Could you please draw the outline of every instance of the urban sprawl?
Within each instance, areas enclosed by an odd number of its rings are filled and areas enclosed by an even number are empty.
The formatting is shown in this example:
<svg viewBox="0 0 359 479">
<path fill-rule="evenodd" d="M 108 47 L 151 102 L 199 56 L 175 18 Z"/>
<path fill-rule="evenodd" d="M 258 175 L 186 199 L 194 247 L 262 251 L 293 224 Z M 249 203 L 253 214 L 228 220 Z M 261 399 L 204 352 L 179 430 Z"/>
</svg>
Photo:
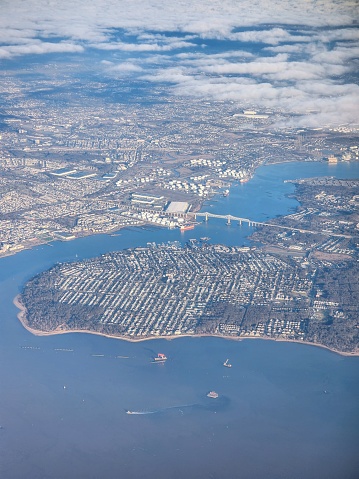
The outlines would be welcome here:
<svg viewBox="0 0 359 479">
<path fill-rule="evenodd" d="M 67 240 L 90 234 L 112 232 L 127 226 L 149 224 L 169 228 L 179 227 L 194 217 L 185 214 L 198 211 L 205 201 L 218 192 L 222 192 L 234 182 L 247 182 L 256 168 L 264 164 L 298 160 L 307 161 L 322 159 L 331 163 L 357 161 L 359 153 L 355 133 L 343 127 L 335 130 L 307 129 L 274 129 L 276 122 L 285 120 L 288 115 L 280 111 L 262 112 L 237 108 L 230 102 L 206 102 L 185 98 L 168 98 L 164 95 L 159 103 L 157 92 L 153 92 L 145 104 L 141 98 L 128 104 L 106 102 L 95 97 L 89 103 L 79 88 L 69 99 L 57 96 L 55 101 L 32 92 L 27 96 L 28 84 L 19 77 L 8 76 L 2 86 L 7 98 L 14 98 L 3 111 L 0 136 L 0 255 L 13 254 L 25 248 L 56 239 Z M 89 84 L 89 91 L 102 89 L 104 96 L 111 85 Z M 40 93 L 47 85 L 45 80 L 38 85 Z"/>
</svg>

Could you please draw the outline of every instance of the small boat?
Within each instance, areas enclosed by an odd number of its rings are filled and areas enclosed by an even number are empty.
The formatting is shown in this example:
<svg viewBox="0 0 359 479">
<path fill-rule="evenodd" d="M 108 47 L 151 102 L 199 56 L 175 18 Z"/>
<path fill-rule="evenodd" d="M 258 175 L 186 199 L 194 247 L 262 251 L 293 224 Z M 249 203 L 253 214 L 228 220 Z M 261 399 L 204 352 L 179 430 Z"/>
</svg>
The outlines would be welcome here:
<svg viewBox="0 0 359 479">
<path fill-rule="evenodd" d="M 219 397 L 217 396 L 219 396 L 217 392 L 213 391 L 210 391 L 207 395 L 207 397 L 215 399 Z"/>
<path fill-rule="evenodd" d="M 228 197 L 230 192 L 229 189 L 227 189 L 223 192 L 223 196 L 225 197 Z"/>
<path fill-rule="evenodd" d="M 167 358 L 163 353 L 158 353 L 158 355 L 157 356 L 153 358 L 154 362 L 164 362 L 168 359 Z"/>
<path fill-rule="evenodd" d="M 223 364 L 223 366 L 230 368 L 233 366 L 229 363 L 227 362 L 229 361 L 227 358 L 226 360 Z"/>
</svg>

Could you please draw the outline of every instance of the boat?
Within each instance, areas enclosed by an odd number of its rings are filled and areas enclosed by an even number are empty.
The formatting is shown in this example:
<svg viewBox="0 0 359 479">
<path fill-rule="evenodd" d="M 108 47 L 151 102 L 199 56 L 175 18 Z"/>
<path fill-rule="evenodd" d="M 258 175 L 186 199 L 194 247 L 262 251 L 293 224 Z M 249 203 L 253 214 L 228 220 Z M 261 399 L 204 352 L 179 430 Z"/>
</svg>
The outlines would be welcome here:
<svg viewBox="0 0 359 479">
<path fill-rule="evenodd" d="M 215 399 L 219 397 L 217 396 L 219 396 L 217 392 L 213 391 L 210 391 L 207 395 L 207 397 Z"/>
<path fill-rule="evenodd" d="M 152 359 L 154 359 L 154 362 L 164 362 L 168 359 L 167 358 L 163 353 L 158 353 L 158 355 Z"/>
<path fill-rule="evenodd" d="M 229 363 L 227 362 L 229 361 L 227 358 L 226 360 L 223 364 L 223 366 L 230 368 L 233 366 Z"/>
<path fill-rule="evenodd" d="M 226 197 L 228 197 L 230 192 L 230 191 L 231 190 L 227 189 L 223 192 L 223 196 Z"/>
<path fill-rule="evenodd" d="M 194 229 L 195 225 L 193 224 L 183 224 L 185 225 L 181 225 L 180 228 L 181 231 L 185 231 Z"/>
</svg>

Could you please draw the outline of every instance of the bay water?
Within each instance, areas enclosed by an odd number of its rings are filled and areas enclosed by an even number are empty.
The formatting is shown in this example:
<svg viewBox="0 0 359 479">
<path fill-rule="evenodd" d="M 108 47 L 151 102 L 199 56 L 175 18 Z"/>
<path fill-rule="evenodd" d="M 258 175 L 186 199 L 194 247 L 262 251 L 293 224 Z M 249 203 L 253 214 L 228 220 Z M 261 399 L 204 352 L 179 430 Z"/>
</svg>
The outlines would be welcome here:
<svg viewBox="0 0 359 479">
<path fill-rule="evenodd" d="M 237 341 L 206 337 L 197 338 L 159 339 L 134 343 L 82 333 L 43 337 L 30 335 L 16 318 L 17 310 L 12 301 L 29 278 L 59 261 L 73 261 L 124 248 L 144 245 L 148 242 L 187 241 L 191 238 L 210 237 L 210 241 L 231 245 L 249 244 L 249 226 L 225 225 L 225 220 L 212 219 L 187 232 L 154 228 L 134 228 L 120 231 L 118 236 L 99 235 L 66 242 L 54 242 L 0 260 L 0 476 L 6 479 L 119 478 L 259 478 L 356 479 L 359 468 L 359 358 L 342 356 L 319 347 L 256 339 Z M 359 177 L 359 164 L 354 162 L 329 165 L 325 163 L 291 163 L 260 167 L 250 182 L 233 186 L 228 197 L 215 197 L 204 204 L 203 211 L 241 216 L 260 221 L 294 211 L 298 204 L 295 199 L 286 197 L 294 192 L 294 185 L 283 180 L 314 176 Z M 159 352 L 165 353 L 169 360 L 164 364 L 153 364 L 150 359 Z M 205 397 L 209 390 L 216 390 L 220 396 L 215 400 Z M 231 369 L 222 366 L 228 357 L 232 365 Z M 125 414 L 128 409 L 139 414 Z"/>
</svg>

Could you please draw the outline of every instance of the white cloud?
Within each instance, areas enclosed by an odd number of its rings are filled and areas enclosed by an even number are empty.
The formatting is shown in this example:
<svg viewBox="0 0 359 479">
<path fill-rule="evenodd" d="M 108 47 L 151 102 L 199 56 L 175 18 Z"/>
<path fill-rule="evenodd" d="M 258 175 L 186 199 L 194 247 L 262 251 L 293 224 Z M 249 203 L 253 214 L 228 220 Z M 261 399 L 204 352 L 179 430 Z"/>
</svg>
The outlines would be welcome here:
<svg viewBox="0 0 359 479">
<path fill-rule="evenodd" d="M 339 47 L 329 51 L 324 45 L 306 46 L 305 57 L 300 61 L 292 61 L 290 52 L 280 53 L 274 56 L 240 57 L 228 56 L 229 52 L 214 55 L 198 54 L 181 54 L 176 56 L 182 58 L 182 66 L 163 68 L 142 77 L 151 82 L 171 82 L 173 93 L 179 95 L 202 97 L 208 100 L 229 100 L 237 102 L 243 106 L 256 106 L 261 109 L 279 109 L 289 112 L 294 112 L 303 116 L 295 118 L 301 126 L 312 126 L 351 123 L 358 124 L 359 90 L 358 85 L 344 83 L 342 79 L 335 79 L 356 70 L 356 65 L 347 61 L 349 57 L 354 59 L 358 54 L 358 49 Z"/>
<path fill-rule="evenodd" d="M 174 94 L 235 101 L 249 105 L 257 104 L 259 108 L 278 108 L 299 113 L 303 118 L 295 121 L 311 124 L 322 122 L 357 122 L 358 100 L 358 86 L 348 82 L 346 74 L 356 75 L 359 52 L 359 29 L 353 24 L 358 5 L 356 0 L 184 0 L 177 2 L 157 0 L 36 0 L 1 0 L 0 35 L 0 58 L 5 60 L 28 54 L 59 53 L 82 53 L 95 48 L 104 60 L 100 65 L 104 74 L 124 76 L 136 75 L 145 81 L 169 83 Z M 215 54 L 211 47 L 216 39 L 221 46 Z M 317 110 L 317 114 L 310 114 L 308 110 Z M 92 68 L 100 67 L 98 62 Z"/>
<path fill-rule="evenodd" d="M 336 30 L 330 29 L 325 31 L 317 34 L 317 39 L 323 42 L 330 42 L 343 40 L 346 41 L 352 40 L 357 42 L 359 39 L 359 32 L 357 28 L 341 28 Z"/>
<path fill-rule="evenodd" d="M 293 35 L 288 32 L 282 28 L 274 28 L 270 30 L 252 30 L 241 32 L 233 33 L 228 37 L 232 40 L 237 40 L 243 42 L 249 42 L 262 43 L 276 45 L 280 43 L 287 42 L 307 42 L 311 40 L 311 37 L 308 35 Z"/>
<path fill-rule="evenodd" d="M 121 42 L 103 43 L 89 44 L 90 47 L 102 50 L 114 51 L 116 50 L 120 51 L 135 52 L 141 52 L 170 51 L 175 49 L 179 49 L 193 47 L 197 45 L 189 42 L 181 41 L 171 43 L 162 45 L 157 43 L 129 43 Z"/>
<path fill-rule="evenodd" d="M 194 77 L 190 74 L 186 74 L 184 69 L 179 67 L 177 68 L 170 68 L 163 70 L 158 71 L 155 75 L 146 75 L 142 76 L 142 79 L 151 81 L 156 82 L 167 82 L 177 84 L 181 84 L 194 81 Z"/>
<path fill-rule="evenodd" d="M 293 112 L 301 116 L 291 120 L 287 119 L 284 126 L 288 126 L 292 123 L 297 126 L 325 126 L 343 124 L 358 124 L 358 107 L 359 87 L 355 85 L 346 85 L 340 86 L 325 82 L 312 86 L 307 82 L 293 86 L 283 86 L 279 88 L 275 87 L 269 82 L 252 83 L 248 81 L 243 82 L 242 79 L 217 79 L 197 78 L 187 79 L 183 76 L 184 81 L 176 85 L 175 92 L 180 95 L 191 95 L 208 99 L 223 100 L 229 100 L 237 102 L 241 108 L 258 106 L 262 109 L 281 110 Z"/>
<path fill-rule="evenodd" d="M 54 35 L 89 42 L 102 42 L 108 40 L 112 29 L 119 28 L 139 33 L 154 31 L 161 32 L 172 31 L 193 33 L 208 38 L 229 38 L 233 33 L 234 28 L 266 24 L 322 26 L 351 25 L 357 14 L 357 6 L 354 0 L 267 0 L 184 0 L 177 2 L 158 0 L 64 0 L 60 2 L 48 0 L 1 0 L 1 26 L 8 31 L 19 31 L 23 39 L 34 38 L 34 33 L 50 37 Z M 288 39 L 288 33 L 279 29 L 268 30 L 266 42 L 274 43 Z M 351 29 L 344 29 L 341 35 L 345 38 L 353 34 Z M 238 33 L 238 38 L 247 36 L 251 42 L 254 34 Z"/>
<path fill-rule="evenodd" d="M 108 66 L 107 71 L 111 73 L 116 73 L 129 74 L 138 72 L 142 72 L 143 70 L 140 66 L 134 63 L 130 62 L 125 62 L 118 64 L 114 64 L 111 62 L 101 62 L 107 66 Z"/>
<path fill-rule="evenodd" d="M 36 54 L 59 53 L 79 53 L 84 51 L 84 49 L 81 45 L 77 45 L 73 43 L 63 42 L 55 43 L 36 41 L 27 44 L 13 45 L 6 46 L 1 48 L 0 56 L 2 55 L 3 58 L 9 58 L 13 56 L 29 54 Z"/>
<path fill-rule="evenodd" d="M 345 64 L 350 61 L 359 58 L 359 46 L 342 46 L 331 49 L 333 50 L 327 50 L 321 51 L 313 55 L 312 60 L 315 62 L 322 64 L 336 64 L 338 65 Z"/>
<path fill-rule="evenodd" d="M 269 47 L 264 48 L 265 51 L 270 51 L 274 53 L 302 53 L 306 51 L 307 45 L 299 44 L 284 44 L 279 46 Z"/>
</svg>

